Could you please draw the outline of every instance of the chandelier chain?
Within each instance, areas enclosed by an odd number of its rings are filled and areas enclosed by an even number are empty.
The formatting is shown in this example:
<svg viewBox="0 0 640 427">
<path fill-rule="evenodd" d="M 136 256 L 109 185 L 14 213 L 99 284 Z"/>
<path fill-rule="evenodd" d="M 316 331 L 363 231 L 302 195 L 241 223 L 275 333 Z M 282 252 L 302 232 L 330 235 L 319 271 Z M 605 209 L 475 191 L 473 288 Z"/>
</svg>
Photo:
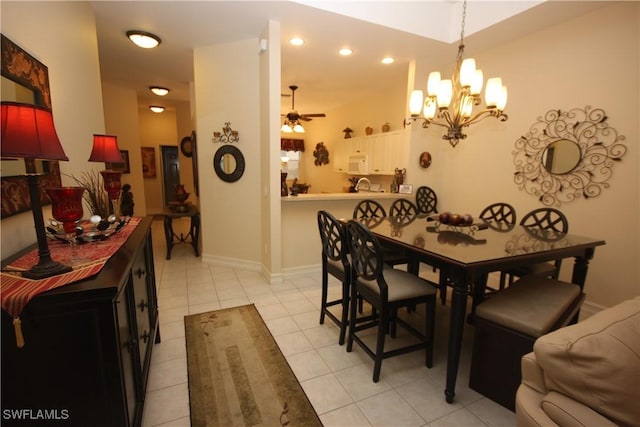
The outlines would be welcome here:
<svg viewBox="0 0 640 427">
<path fill-rule="evenodd" d="M 467 4 L 466 0 L 463 3 L 462 23 L 461 24 L 460 43 L 461 46 L 465 45 L 464 44 L 464 32 L 466 20 L 466 14 Z"/>
</svg>

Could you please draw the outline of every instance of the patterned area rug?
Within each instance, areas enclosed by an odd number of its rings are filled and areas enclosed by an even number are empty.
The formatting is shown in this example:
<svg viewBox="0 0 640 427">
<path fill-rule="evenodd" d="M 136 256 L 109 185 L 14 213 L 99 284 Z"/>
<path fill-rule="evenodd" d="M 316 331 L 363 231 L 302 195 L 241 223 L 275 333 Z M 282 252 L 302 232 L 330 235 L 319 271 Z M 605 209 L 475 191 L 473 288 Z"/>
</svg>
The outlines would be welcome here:
<svg viewBox="0 0 640 427">
<path fill-rule="evenodd" d="M 191 421 L 193 427 L 210 426 L 322 426 L 321 422 L 254 305 L 248 305 L 239 307 L 214 311 L 185 317 L 186 340 Z"/>
</svg>

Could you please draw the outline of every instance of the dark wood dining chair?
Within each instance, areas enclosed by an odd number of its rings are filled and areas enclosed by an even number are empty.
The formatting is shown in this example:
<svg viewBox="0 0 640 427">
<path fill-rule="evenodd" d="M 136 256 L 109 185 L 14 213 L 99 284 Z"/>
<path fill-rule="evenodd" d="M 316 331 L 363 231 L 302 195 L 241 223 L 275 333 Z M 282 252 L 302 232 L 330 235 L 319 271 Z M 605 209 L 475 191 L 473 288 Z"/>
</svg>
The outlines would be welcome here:
<svg viewBox="0 0 640 427">
<path fill-rule="evenodd" d="M 382 364 L 384 359 L 414 351 L 425 349 L 425 364 L 430 369 L 433 364 L 433 352 L 435 315 L 436 285 L 415 275 L 401 270 L 385 267 L 383 250 L 377 239 L 366 226 L 356 221 L 352 220 L 347 223 L 346 231 L 352 266 L 350 317 L 347 351 L 352 352 L 354 340 L 374 361 L 373 382 L 379 382 Z M 398 309 L 406 307 L 415 307 L 425 303 L 424 331 L 420 331 L 398 316 Z M 396 325 L 400 325 L 416 339 L 405 345 L 385 349 L 385 340 L 388 333 L 392 339 L 396 337 Z M 356 320 L 356 296 L 361 297 L 371 305 L 375 315 Z M 370 328 L 378 328 L 375 347 L 368 345 L 364 336 Z M 420 316 L 416 311 L 411 310 L 407 316 Z"/>
<path fill-rule="evenodd" d="M 560 210 L 549 207 L 535 209 L 527 213 L 520 222 L 520 225 L 526 227 L 526 231 L 539 240 L 548 241 L 558 240 L 568 233 L 569 227 L 568 219 Z M 504 290 L 506 277 L 508 277 L 509 286 L 512 285 L 516 277 L 522 277 L 530 274 L 555 279 L 559 276 L 562 260 L 560 259 L 551 262 L 539 263 L 515 268 L 502 272 L 505 276 L 501 278 L 500 288 Z"/>
<path fill-rule="evenodd" d="M 377 225 L 388 217 L 385 208 L 377 201 L 370 199 L 365 199 L 358 202 L 355 207 L 353 213 L 353 219 L 357 219 L 366 226 L 371 227 Z M 393 266 L 406 264 L 408 269 L 416 263 L 404 252 L 388 245 L 383 245 L 384 253 L 384 262 L 388 265 Z"/>
<path fill-rule="evenodd" d="M 334 321 L 340 329 L 339 344 L 344 344 L 348 320 L 349 292 L 351 276 L 347 242 L 343 223 L 339 221 L 327 211 L 321 210 L 317 214 L 317 221 L 322 244 L 322 289 L 320 317 L 319 324 L 324 324 L 325 316 Z M 341 299 L 328 300 L 328 283 L 329 275 L 333 276 L 342 283 Z M 328 307 L 341 305 L 340 317 L 334 314 Z"/>
<path fill-rule="evenodd" d="M 507 203 L 502 202 L 498 202 L 489 205 L 482 210 L 479 216 L 479 219 L 486 223 L 491 228 L 498 231 L 504 231 L 504 232 L 512 230 L 516 226 L 517 216 L 516 211 L 514 207 Z"/>
<path fill-rule="evenodd" d="M 418 209 L 416 205 L 411 201 L 407 199 L 400 198 L 393 201 L 390 207 L 389 212 L 389 216 L 394 217 L 414 217 L 418 215 Z"/>
<path fill-rule="evenodd" d="M 420 186 L 416 192 L 416 205 L 420 214 L 427 214 L 438 213 L 437 206 L 437 196 L 434 190 L 427 186 Z"/>
</svg>

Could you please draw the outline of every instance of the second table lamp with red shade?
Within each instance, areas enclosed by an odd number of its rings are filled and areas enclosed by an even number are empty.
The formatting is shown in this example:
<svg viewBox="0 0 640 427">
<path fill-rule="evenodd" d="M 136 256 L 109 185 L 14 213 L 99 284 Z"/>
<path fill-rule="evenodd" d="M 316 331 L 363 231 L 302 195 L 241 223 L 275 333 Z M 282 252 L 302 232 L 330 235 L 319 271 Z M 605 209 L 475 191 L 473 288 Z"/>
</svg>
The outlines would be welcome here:
<svg viewBox="0 0 640 427">
<path fill-rule="evenodd" d="M 93 139 L 93 146 L 89 161 L 93 162 L 116 163 L 122 163 L 124 162 L 117 143 L 117 137 L 112 135 L 102 135 L 94 134 Z M 113 209 L 113 213 L 116 217 L 119 215 L 118 202 L 121 189 L 121 178 L 122 172 L 113 170 L 104 170 L 100 172 L 103 178 L 104 184 L 104 188 L 107 192 L 112 203 Z"/>
</svg>

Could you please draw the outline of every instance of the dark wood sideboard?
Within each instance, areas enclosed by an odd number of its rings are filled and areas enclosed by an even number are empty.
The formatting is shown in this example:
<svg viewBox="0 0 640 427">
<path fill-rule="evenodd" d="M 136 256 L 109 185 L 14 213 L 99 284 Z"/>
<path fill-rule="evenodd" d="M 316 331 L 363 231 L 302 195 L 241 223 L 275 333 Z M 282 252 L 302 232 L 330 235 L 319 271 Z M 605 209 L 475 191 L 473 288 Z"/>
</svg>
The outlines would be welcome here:
<svg viewBox="0 0 640 427">
<path fill-rule="evenodd" d="M 25 344 L 24 348 L 17 348 L 11 316 L 2 310 L 1 389 L 2 410 L 0 416 L 2 425 L 31 426 L 140 426 L 153 345 L 160 341 L 151 226 L 152 217 L 143 219 L 124 245 L 109 260 L 96 276 L 39 295 L 30 302 L 21 315 Z"/>
</svg>

